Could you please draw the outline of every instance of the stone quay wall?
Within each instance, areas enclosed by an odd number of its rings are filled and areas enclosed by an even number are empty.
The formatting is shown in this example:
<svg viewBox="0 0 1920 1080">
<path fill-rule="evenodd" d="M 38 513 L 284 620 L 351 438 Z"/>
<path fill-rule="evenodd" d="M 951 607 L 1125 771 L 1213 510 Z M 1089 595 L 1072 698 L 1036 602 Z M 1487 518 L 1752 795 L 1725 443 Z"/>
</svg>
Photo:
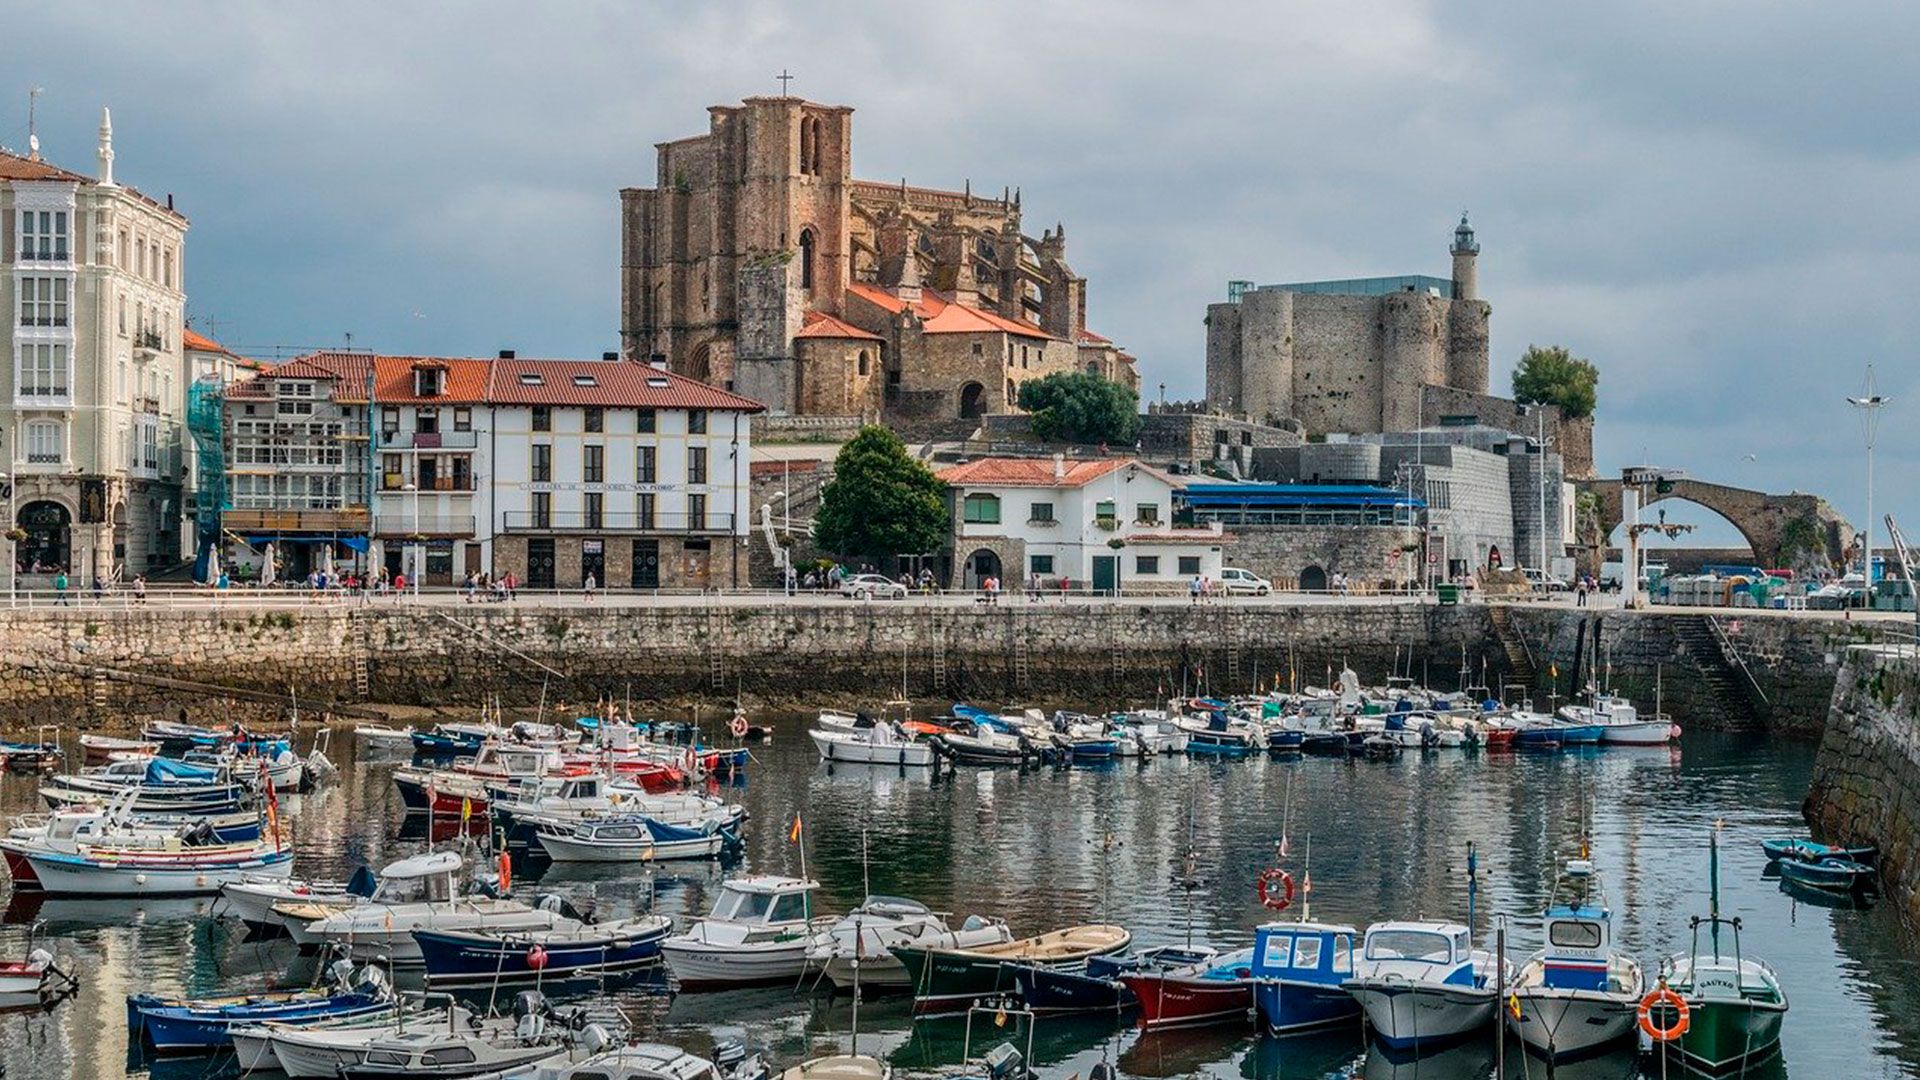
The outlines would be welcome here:
<svg viewBox="0 0 1920 1080">
<path fill-rule="evenodd" d="M 153 716 L 248 719 L 296 697 L 303 714 L 373 704 L 472 709 L 491 699 L 512 706 L 589 703 L 603 694 L 640 701 L 869 706 L 900 695 L 931 705 L 955 700 L 1096 708 L 1152 701 L 1183 690 L 1227 694 L 1277 684 L 1326 685 L 1347 665 L 1372 685 L 1396 671 L 1450 689 L 1461 679 L 1497 687 L 1515 678 L 1516 663 L 1483 604 L 1443 607 L 1415 602 L 1187 604 L 1052 600 L 1031 605 L 1015 592 L 997 606 L 860 603 L 479 605 L 383 603 L 244 612 L 171 609 L 18 611 L 0 625 L 0 726 L 64 723 L 121 729 Z M 1840 620 L 1748 618 L 1736 634 L 1773 705 L 1769 711 L 1728 717 L 1711 656 L 1691 657 L 1680 614 L 1607 612 L 1597 623 L 1613 686 L 1650 705 L 1657 671 L 1666 708 L 1684 723 L 1755 723 L 1810 732 L 1819 728 L 1845 639 Z M 1521 639 L 1540 694 L 1554 677 L 1563 701 L 1585 675 L 1577 660 L 1596 620 L 1572 608 L 1513 606 L 1507 634 Z"/>
<path fill-rule="evenodd" d="M 1817 839 L 1840 845 L 1872 844 L 1879 848 L 1880 888 L 1909 924 L 1920 923 L 1920 662 L 1909 645 L 1903 655 L 1875 645 L 1850 648 L 1836 682 L 1805 811 Z"/>
</svg>

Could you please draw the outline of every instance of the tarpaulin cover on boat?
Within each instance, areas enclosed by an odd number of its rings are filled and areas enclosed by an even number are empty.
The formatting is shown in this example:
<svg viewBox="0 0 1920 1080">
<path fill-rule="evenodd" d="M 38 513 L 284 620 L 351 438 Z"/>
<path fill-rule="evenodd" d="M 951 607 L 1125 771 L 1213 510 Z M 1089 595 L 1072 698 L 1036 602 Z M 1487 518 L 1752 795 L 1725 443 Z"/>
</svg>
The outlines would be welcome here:
<svg viewBox="0 0 1920 1080">
<path fill-rule="evenodd" d="M 661 822 L 651 818 L 644 818 L 644 822 L 653 840 L 657 842 L 667 842 L 696 840 L 709 834 L 706 829 L 675 826 Z"/>
<path fill-rule="evenodd" d="M 201 782 L 212 782 L 218 780 L 217 770 L 204 768 L 165 758 L 154 758 L 149 762 L 145 776 L 146 783 L 159 784 L 184 781 Z"/>
</svg>

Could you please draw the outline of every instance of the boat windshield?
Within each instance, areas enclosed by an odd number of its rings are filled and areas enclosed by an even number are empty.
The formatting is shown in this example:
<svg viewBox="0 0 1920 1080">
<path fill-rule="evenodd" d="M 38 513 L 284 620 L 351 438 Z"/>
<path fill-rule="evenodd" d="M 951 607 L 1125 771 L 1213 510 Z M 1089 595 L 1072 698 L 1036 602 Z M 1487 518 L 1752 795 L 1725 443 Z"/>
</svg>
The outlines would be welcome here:
<svg viewBox="0 0 1920 1080">
<path fill-rule="evenodd" d="M 1555 921 L 1549 925 L 1549 940 L 1552 945 L 1562 947 L 1588 949 L 1598 948 L 1602 943 L 1602 931 L 1597 923 L 1578 921 Z"/>
<path fill-rule="evenodd" d="M 1365 945 L 1365 957 L 1370 960 L 1413 960 L 1432 963 L 1444 963 L 1450 961 L 1452 955 L 1450 938 L 1444 934 L 1427 931 L 1399 930 L 1386 930 L 1368 934 Z"/>
<path fill-rule="evenodd" d="M 756 892 L 742 892 L 727 888 L 716 901 L 712 914 L 715 918 L 739 921 L 762 921 L 771 907 L 774 898 L 771 894 Z"/>
</svg>

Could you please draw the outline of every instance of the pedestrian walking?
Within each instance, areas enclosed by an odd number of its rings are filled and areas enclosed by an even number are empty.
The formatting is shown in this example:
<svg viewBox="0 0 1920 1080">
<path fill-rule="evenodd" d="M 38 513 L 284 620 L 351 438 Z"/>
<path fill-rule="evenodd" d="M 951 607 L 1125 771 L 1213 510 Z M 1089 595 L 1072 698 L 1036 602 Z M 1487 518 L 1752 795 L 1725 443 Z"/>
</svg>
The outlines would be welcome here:
<svg viewBox="0 0 1920 1080">
<path fill-rule="evenodd" d="M 1585 608 L 1588 604 L 1589 588 L 1589 583 L 1586 575 L 1580 575 L 1577 579 L 1575 591 L 1576 595 L 1576 606 Z"/>
<path fill-rule="evenodd" d="M 144 575 L 136 575 L 133 580 L 133 590 L 136 604 L 144 604 L 146 601 L 146 583 Z"/>
<path fill-rule="evenodd" d="M 70 582 L 63 567 L 55 575 L 53 583 L 57 596 L 57 603 L 62 606 L 69 606 L 67 591 Z"/>
<path fill-rule="evenodd" d="M 590 571 L 585 574 L 584 581 L 583 596 L 588 602 L 594 599 L 597 586 L 597 581 L 595 575 Z"/>
<path fill-rule="evenodd" d="M 1202 575 L 1196 574 L 1189 583 L 1190 605 L 1196 606 L 1200 603 L 1204 585 Z"/>
</svg>

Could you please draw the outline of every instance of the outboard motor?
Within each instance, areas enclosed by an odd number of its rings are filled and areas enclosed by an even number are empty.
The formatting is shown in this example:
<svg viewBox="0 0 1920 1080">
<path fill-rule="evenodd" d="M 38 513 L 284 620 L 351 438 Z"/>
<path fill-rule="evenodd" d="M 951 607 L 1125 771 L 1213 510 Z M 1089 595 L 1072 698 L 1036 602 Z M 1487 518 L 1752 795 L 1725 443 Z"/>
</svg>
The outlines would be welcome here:
<svg viewBox="0 0 1920 1080">
<path fill-rule="evenodd" d="M 522 1018 L 546 1015 L 550 1010 L 550 1006 L 544 995 L 536 990 L 524 990 L 515 995 L 513 1011 L 515 1015 Z"/>
<path fill-rule="evenodd" d="M 747 1058 L 747 1047 L 743 1041 L 736 1039 L 730 1039 L 715 1043 L 712 1060 L 721 1074 L 725 1075 Z"/>
<path fill-rule="evenodd" d="M 182 837 L 182 842 L 187 846 L 210 846 L 218 840 L 216 832 L 210 823 L 203 821 L 185 833 Z"/>
<path fill-rule="evenodd" d="M 1023 1055 L 1010 1043 L 1003 1043 L 988 1052 L 983 1059 L 987 1075 L 992 1080 L 1007 1080 L 1025 1075 L 1025 1065 Z"/>
<path fill-rule="evenodd" d="M 330 983 L 338 989 L 345 990 L 352 986 L 353 966 L 351 961 L 343 958 L 330 964 L 327 969 L 327 976 Z"/>
</svg>

